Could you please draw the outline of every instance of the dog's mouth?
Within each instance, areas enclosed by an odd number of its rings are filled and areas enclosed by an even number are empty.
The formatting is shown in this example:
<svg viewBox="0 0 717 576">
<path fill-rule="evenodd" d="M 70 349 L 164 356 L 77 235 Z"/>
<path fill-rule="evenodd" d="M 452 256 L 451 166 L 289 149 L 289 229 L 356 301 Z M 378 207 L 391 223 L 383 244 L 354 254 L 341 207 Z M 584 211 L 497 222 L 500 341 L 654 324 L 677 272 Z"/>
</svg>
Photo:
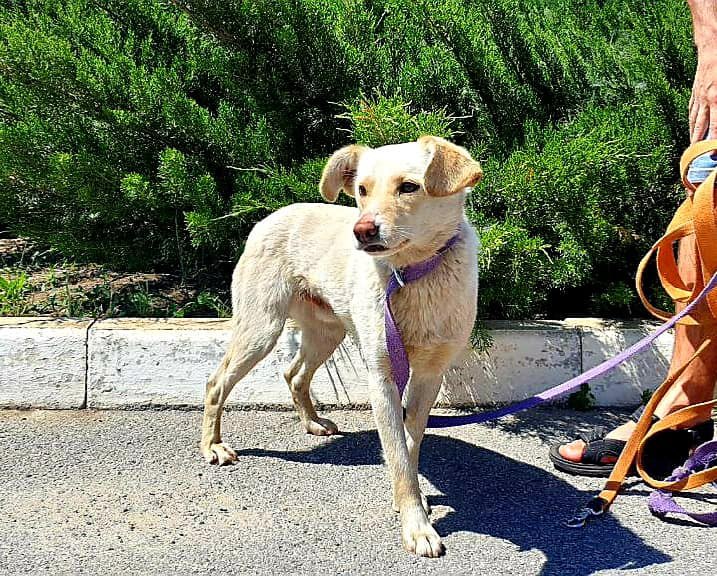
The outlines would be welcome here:
<svg viewBox="0 0 717 576">
<path fill-rule="evenodd" d="M 410 241 L 406 239 L 401 242 L 397 245 L 393 247 L 389 247 L 383 244 L 375 243 L 365 245 L 361 245 L 357 248 L 372 255 L 381 255 L 389 253 L 395 253 L 406 245 Z"/>
</svg>

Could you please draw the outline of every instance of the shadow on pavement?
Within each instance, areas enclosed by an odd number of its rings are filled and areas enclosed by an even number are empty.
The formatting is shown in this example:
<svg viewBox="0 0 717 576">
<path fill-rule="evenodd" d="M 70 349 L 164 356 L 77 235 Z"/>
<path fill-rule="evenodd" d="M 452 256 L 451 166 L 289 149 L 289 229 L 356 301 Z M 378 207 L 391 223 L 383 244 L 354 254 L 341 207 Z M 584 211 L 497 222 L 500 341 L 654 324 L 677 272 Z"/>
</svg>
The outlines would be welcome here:
<svg viewBox="0 0 717 576">
<path fill-rule="evenodd" d="M 581 433 L 590 431 L 594 426 L 604 426 L 610 429 L 626 421 L 633 409 L 605 409 L 582 411 L 565 410 L 564 408 L 546 407 L 541 407 L 515 414 L 508 418 L 499 419 L 488 424 L 516 436 L 522 437 L 527 436 L 536 437 L 548 444 L 573 440 Z"/>
<path fill-rule="evenodd" d="M 671 557 L 644 543 L 640 538 L 609 515 L 584 529 L 567 529 L 560 523 L 595 493 L 581 491 L 545 470 L 507 457 L 499 453 L 450 437 L 427 434 L 422 447 L 420 471 L 442 495 L 428 498 L 432 505 L 447 505 L 455 510 L 433 523 L 441 536 L 457 532 L 472 532 L 510 541 L 522 550 L 539 549 L 547 558 L 540 573 L 545 576 L 586 575 L 605 569 L 629 569 L 669 562 Z M 376 431 L 365 431 L 338 436 L 309 451 L 285 451 L 250 449 L 237 452 L 249 456 L 272 457 L 294 462 L 342 465 L 373 465 L 381 463 L 380 446 Z"/>
</svg>

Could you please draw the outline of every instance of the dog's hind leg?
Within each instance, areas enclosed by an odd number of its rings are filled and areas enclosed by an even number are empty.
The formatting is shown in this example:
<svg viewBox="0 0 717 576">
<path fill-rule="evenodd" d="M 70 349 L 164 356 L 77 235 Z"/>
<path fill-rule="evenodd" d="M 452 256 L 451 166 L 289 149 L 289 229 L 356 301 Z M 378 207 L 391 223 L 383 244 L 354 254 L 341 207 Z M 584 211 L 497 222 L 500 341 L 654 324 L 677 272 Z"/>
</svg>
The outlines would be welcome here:
<svg viewBox="0 0 717 576">
<path fill-rule="evenodd" d="M 322 322 L 302 320 L 298 320 L 301 331 L 301 345 L 284 375 L 292 395 L 293 401 L 306 432 L 315 435 L 330 435 L 338 433 L 338 427 L 330 420 L 318 416 L 310 396 L 310 384 L 315 372 L 330 356 L 343 339 L 345 335 L 345 330 L 339 322 Z"/>
<path fill-rule="evenodd" d="M 287 316 L 289 294 L 273 293 L 252 294 L 253 298 L 240 299 L 235 306 L 234 317 L 234 330 L 226 353 L 219 366 L 209 379 L 206 386 L 201 442 L 200 449 L 206 461 L 210 463 L 225 464 L 236 460 L 236 454 L 221 438 L 221 418 L 225 401 L 236 383 L 272 350 L 283 328 Z"/>
</svg>

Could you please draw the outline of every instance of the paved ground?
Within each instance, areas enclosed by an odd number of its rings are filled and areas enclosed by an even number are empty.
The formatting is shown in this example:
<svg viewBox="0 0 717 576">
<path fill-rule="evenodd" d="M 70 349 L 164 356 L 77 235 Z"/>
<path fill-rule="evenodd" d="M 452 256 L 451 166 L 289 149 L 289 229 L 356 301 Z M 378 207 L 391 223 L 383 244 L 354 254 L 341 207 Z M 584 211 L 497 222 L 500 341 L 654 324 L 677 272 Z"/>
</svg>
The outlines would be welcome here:
<svg viewBox="0 0 717 576">
<path fill-rule="evenodd" d="M 239 464 L 221 469 L 204 465 L 197 452 L 198 412 L 164 411 L 126 412 L 0 411 L 0 574 L 149 574 L 153 575 L 236 574 L 512 574 L 577 575 L 618 573 L 704 575 L 717 573 L 717 530 L 661 522 L 648 514 L 644 486 L 635 482 L 619 500 L 611 516 L 581 531 L 564 529 L 559 523 L 599 488 L 599 481 L 574 478 L 554 472 L 548 462 L 547 447 L 555 438 L 588 422 L 615 423 L 620 414 L 587 415 L 547 408 L 494 425 L 465 427 L 428 435 L 422 456 L 422 482 L 434 509 L 433 520 L 447 547 L 447 555 L 435 561 L 413 557 L 400 548 L 398 518 L 389 507 L 389 489 L 371 416 L 366 412 L 335 411 L 330 415 L 346 434 L 329 440 L 300 434 L 297 418 L 291 412 L 229 412 L 225 417 L 225 439 L 241 452 Z M 714 492 L 706 499 L 717 506 Z"/>
</svg>

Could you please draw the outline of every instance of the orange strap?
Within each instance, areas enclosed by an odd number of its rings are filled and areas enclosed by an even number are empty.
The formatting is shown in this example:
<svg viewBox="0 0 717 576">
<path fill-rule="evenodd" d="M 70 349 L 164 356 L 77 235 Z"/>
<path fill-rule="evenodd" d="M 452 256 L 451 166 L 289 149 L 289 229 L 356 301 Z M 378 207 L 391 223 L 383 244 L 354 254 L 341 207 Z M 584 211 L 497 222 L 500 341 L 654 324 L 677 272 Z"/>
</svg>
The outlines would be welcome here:
<svg viewBox="0 0 717 576">
<path fill-rule="evenodd" d="M 715 181 L 717 177 L 717 171 L 713 171 L 708 178 L 696 188 L 687 179 L 687 171 L 692 161 L 699 156 L 717 148 L 717 140 L 700 141 L 689 147 L 683 155 L 680 163 L 682 180 L 689 189 L 694 191 L 694 197 L 688 197 L 678 209 L 668 227 L 666 232 L 652 247 L 639 264 L 636 279 L 637 291 L 645 307 L 655 316 L 663 320 L 669 319 L 673 314 L 659 309 L 649 302 L 643 288 L 643 278 L 644 272 L 652 256 L 656 253 L 656 261 L 659 278 L 665 290 L 674 301 L 681 303 L 689 303 L 701 291 L 707 281 L 717 270 L 717 215 L 715 211 Z M 686 285 L 680 278 L 674 250 L 675 243 L 681 239 L 694 234 L 696 238 L 698 262 L 697 281 L 691 286 Z M 717 293 L 713 292 L 706 298 L 710 315 L 702 314 L 699 319 L 693 314 L 684 318 L 680 323 L 690 325 L 715 323 L 717 316 Z"/>
<path fill-rule="evenodd" d="M 717 170 L 713 171 L 707 179 L 696 187 L 686 178 L 689 166 L 698 156 L 717 149 L 717 140 L 706 140 L 691 145 L 683 154 L 680 164 L 682 182 L 693 195 L 687 198 L 677 210 L 665 233 L 652 247 L 639 264 L 636 277 L 637 291 L 643 303 L 650 313 L 663 320 L 671 318 L 672 314 L 657 308 L 648 301 L 642 286 L 644 272 L 651 258 L 655 254 L 658 275 L 664 289 L 675 302 L 686 304 L 692 302 L 717 270 L 717 216 L 715 192 Z M 669 375 L 653 394 L 616 464 L 599 498 L 603 499 L 605 510 L 614 501 L 633 462 L 644 481 L 655 488 L 674 491 L 689 490 L 717 480 L 717 467 L 706 469 L 675 482 L 667 482 L 654 479 L 644 467 L 642 460 L 646 442 L 658 432 L 671 428 L 683 428 L 692 426 L 703 420 L 706 412 L 717 404 L 717 400 L 689 406 L 670 414 L 651 426 L 653 413 L 660 401 L 691 363 L 713 345 L 713 340 L 707 338 L 687 362 Z M 693 234 L 696 240 L 696 281 L 688 286 L 680 276 L 674 248 L 677 241 Z M 717 324 L 717 290 L 706 296 L 706 310 L 686 316 L 679 323 L 687 325 Z"/>
<path fill-rule="evenodd" d="M 659 421 L 651 427 L 652 417 L 657 406 L 669 389 L 690 364 L 704 352 L 712 344 L 712 340 L 706 340 L 686 363 L 669 375 L 653 394 L 647 404 L 632 434 L 615 465 L 607 483 L 598 497 L 605 501 L 606 507 L 610 505 L 617 496 L 631 466 L 637 455 L 636 467 L 642 478 L 650 485 L 657 488 L 680 490 L 688 490 L 713 481 L 717 479 L 717 466 L 690 476 L 678 483 L 671 485 L 654 480 L 645 470 L 642 463 L 642 456 L 646 440 L 654 434 L 663 429 L 693 424 L 695 416 L 694 409 L 701 405 L 689 406 L 690 410 L 684 409 L 674 413 Z M 704 417 L 704 411 L 700 414 Z"/>
</svg>

